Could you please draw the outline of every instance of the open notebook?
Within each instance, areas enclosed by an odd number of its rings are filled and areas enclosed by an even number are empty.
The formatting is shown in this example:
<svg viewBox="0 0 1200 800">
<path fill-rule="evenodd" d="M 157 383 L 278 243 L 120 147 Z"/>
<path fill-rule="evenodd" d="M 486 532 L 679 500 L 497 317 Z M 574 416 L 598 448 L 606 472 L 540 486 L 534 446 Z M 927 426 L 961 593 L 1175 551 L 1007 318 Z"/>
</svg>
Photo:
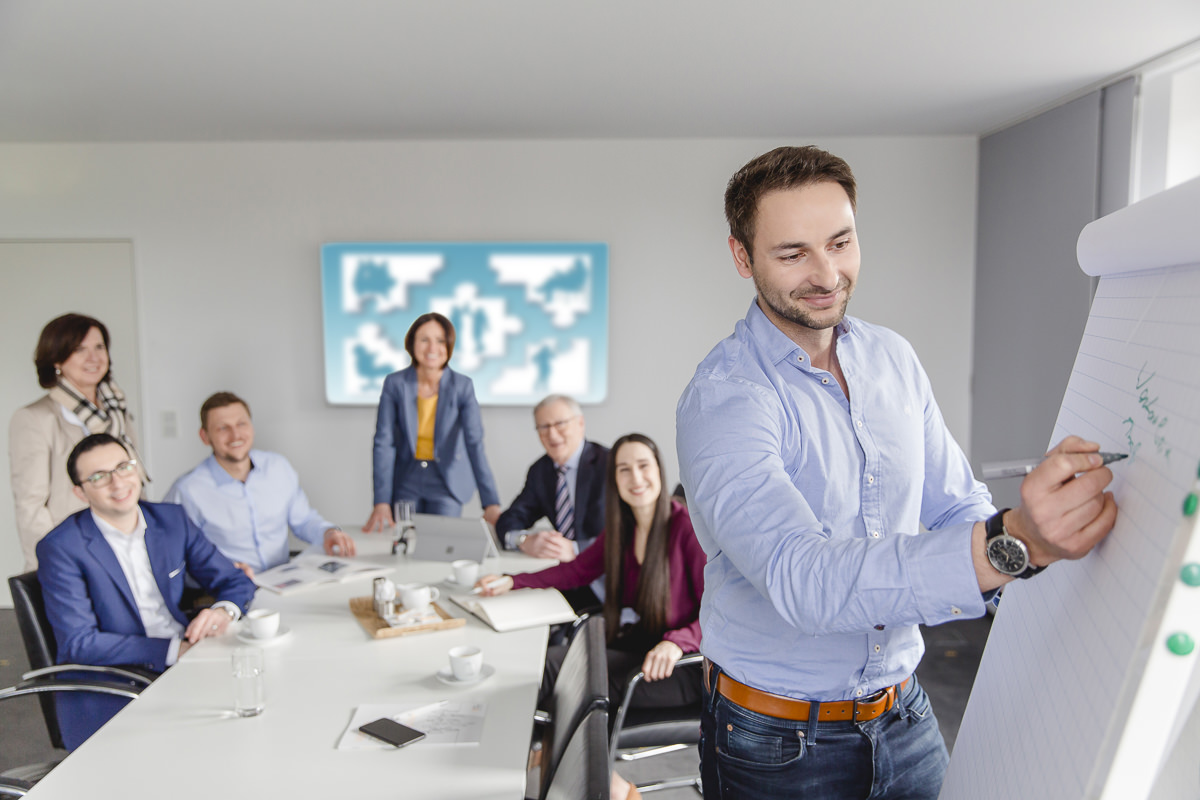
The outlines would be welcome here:
<svg viewBox="0 0 1200 800">
<path fill-rule="evenodd" d="M 488 597 L 466 594 L 452 595 L 450 599 L 458 605 L 481 619 L 498 632 L 503 632 L 541 625 L 556 624 L 575 620 L 577 616 L 561 593 L 554 589 L 519 589 L 500 595 Z"/>
</svg>

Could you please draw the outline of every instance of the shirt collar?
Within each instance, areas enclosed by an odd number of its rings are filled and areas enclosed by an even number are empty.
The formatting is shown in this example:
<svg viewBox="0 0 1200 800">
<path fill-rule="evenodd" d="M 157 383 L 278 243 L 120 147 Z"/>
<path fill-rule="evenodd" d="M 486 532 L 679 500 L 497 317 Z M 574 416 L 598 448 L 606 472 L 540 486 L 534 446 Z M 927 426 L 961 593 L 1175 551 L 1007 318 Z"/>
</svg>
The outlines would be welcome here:
<svg viewBox="0 0 1200 800">
<path fill-rule="evenodd" d="M 793 360 L 798 353 L 804 353 L 803 365 L 807 368 L 811 366 L 811 361 L 807 352 L 794 342 L 767 317 L 758 305 L 757 298 L 751 300 L 750 307 L 745 318 L 745 323 L 749 331 L 764 352 L 770 363 L 777 364 L 786 360 Z M 854 333 L 854 324 L 851 317 L 845 316 L 835 328 L 835 336 L 840 340 Z"/>
<path fill-rule="evenodd" d="M 241 483 L 227 472 L 216 460 L 215 456 L 211 454 L 203 462 L 207 467 L 211 476 L 217 486 L 222 486 L 234 483 Z M 247 480 L 249 480 L 249 475 L 253 473 L 256 468 L 255 463 L 255 450 L 250 450 L 251 468 L 247 476 Z"/>
<path fill-rule="evenodd" d="M 574 452 L 563 465 L 569 470 L 567 471 L 577 470 L 580 462 L 583 448 L 586 440 L 581 440 L 580 444 Z"/>
<path fill-rule="evenodd" d="M 90 510 L 93 520 L 100 531 L 107 537 L 115 536 L 124 537 L 135 537 L 144 536 L 147 526 L 140 505 L 137 508 L 138 519 L 134 530 L 129 534 L 119 530 L 96 514 L 94 510 Z"/>
</svg>

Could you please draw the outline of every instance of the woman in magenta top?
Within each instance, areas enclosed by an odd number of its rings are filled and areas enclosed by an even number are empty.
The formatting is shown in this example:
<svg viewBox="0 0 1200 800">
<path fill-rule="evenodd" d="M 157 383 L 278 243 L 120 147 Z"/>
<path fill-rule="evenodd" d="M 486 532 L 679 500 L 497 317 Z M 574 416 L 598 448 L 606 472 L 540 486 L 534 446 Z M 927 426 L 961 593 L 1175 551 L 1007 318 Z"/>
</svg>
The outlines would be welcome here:
<svg viewBox="0 0 1200 800">
<path fill-rule="evenodd" d="M 672 676 L 674 665 L 683 654 L 698 651 L 701 637 L 699 618 L 705 556 L 697 541 L 686 508 L 664 494 L 665 475 L 656 445 L 648 437 L 634 433 L 620 438 L 611 449 L 607 470 L 605 531 L 575 559 L 538 572 L 504 576 L 485 575 L 477 585 L 489 585 L 484 594 L 499 594 L 514 588 L 545 588 L 568 589 L 587 585 L 602 575 L 606 578 L 604 612 L 608 634 L 610 694 L 617 703 L 627 676 L 638 666 L 647 674 L 634 696 L 633 703 L 642 706 L 668 706 L 699 702 L 700 692 L 698 669 Z M 541 695 L 548 696 L 565 652 L 565 647 L 550 647 Z"/>
</svg>

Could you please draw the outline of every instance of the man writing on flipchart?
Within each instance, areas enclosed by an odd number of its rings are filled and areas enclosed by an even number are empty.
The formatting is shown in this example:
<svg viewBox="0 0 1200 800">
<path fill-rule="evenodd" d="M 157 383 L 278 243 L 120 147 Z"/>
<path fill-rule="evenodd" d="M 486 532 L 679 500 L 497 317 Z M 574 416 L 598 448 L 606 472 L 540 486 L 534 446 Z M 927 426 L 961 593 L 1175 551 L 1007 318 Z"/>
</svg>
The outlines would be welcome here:
<svg viewBox="0 0 1200 800">
<path fill-rule="evenodd" d="M 729 244 L 738 274 L 753 280 L 757 294 L 744 320 L 701 363 L 677 407 L 677 440 L 681 473 L 698 539 L 708 555 L 701 617 L 706 684 L 701 750 L 705 798 L 936 798 L 949 759 L 927 697 L 912 674 L 924 650 L 918 626 L 984 614 L 984 595 L 1015 578 L 1027 578 L 1058 559 L 1082 557 L 1111 530 L 1117 512 L 1097 445 L 1069 436 L 1021 485 L 1022 507 L 997 513 L 944 423 L 927 378 L 908 342 L 889 330 L 844 315 L 859 276 L 855 179 L 846 161 L 813 147 L 788 147 L 757 157 L 732 176 L 726 194 Z"/>
</svg>

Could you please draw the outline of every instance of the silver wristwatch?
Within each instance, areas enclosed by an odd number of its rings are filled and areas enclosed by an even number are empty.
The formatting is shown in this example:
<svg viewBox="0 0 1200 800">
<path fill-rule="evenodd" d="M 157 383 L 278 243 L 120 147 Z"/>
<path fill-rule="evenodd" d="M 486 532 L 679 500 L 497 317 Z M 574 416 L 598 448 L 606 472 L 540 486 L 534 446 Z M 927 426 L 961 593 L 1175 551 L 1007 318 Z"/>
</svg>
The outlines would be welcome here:
<svg viewBox="0 0 1200 800">
<path fill-rule="evenodd" d="M 999 511 L 985 522 L 986 537 L 985 548 L 989 562 L 998 572 L 1018 578 L 1027 579 L 1037 574 L 1045 568 L 1031 565 L 1028 549 L 1025 543 L 1009 534 L 1004 525 L 1004 514 L 1011 509 L 1006 508 Z"/>
</svg>

